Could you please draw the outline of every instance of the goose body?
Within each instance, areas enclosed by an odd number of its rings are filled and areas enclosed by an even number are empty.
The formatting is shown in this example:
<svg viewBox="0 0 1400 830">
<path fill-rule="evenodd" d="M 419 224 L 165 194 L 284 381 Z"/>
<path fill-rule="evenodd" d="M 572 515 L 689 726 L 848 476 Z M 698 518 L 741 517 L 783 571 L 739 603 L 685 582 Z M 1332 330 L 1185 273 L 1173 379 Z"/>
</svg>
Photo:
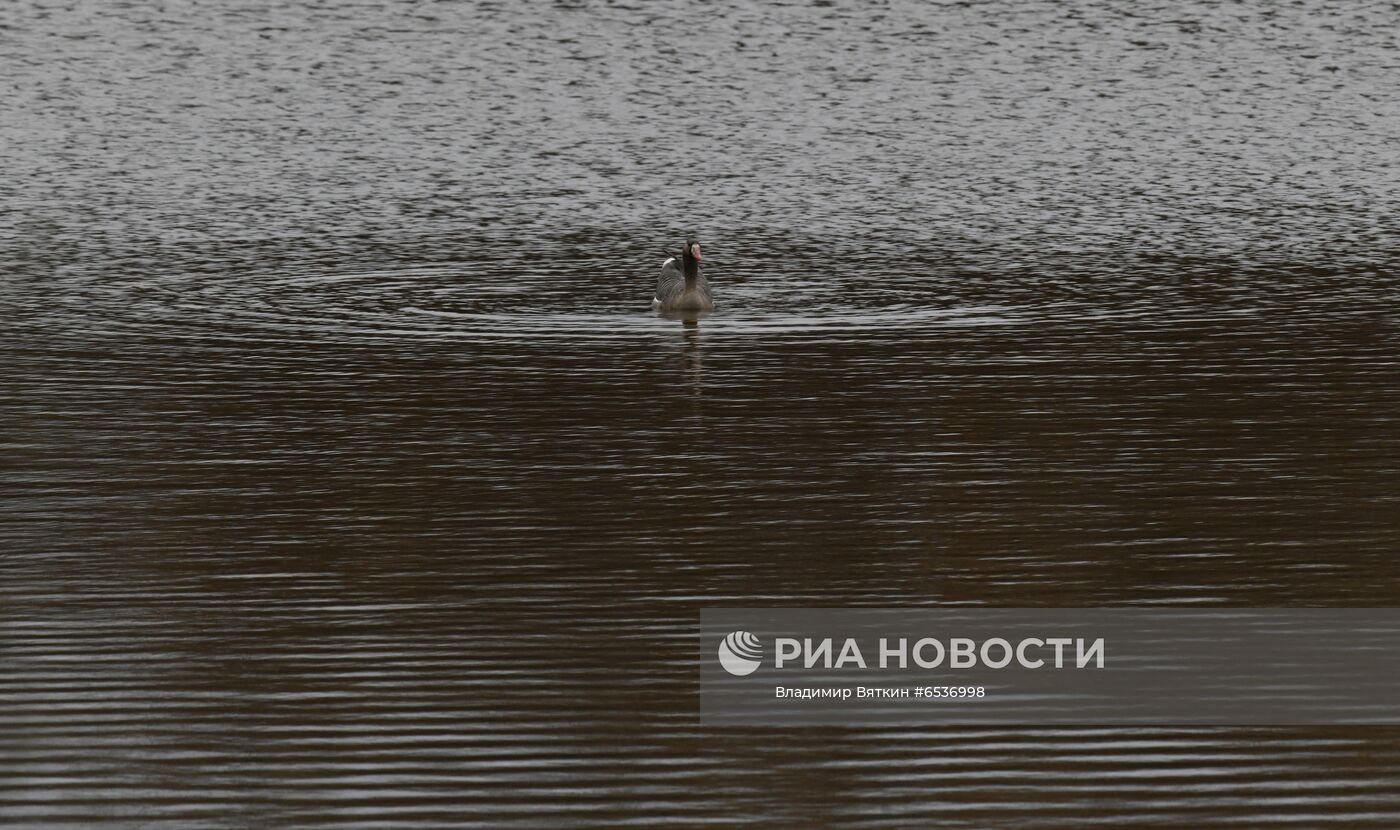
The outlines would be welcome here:
<svg viewBox="0 0 1400 830">
<path fill-rule="evenodd" d="M 672 257 L 663 262 L 652 304 L 653 308 L 661 311 L 696 312 L 713 310 L 714 306 L 712 294 L 708 282 L 700 271 L 700 246 L 696 242 L 688 241 L 680 257 Z"/>
</svg>

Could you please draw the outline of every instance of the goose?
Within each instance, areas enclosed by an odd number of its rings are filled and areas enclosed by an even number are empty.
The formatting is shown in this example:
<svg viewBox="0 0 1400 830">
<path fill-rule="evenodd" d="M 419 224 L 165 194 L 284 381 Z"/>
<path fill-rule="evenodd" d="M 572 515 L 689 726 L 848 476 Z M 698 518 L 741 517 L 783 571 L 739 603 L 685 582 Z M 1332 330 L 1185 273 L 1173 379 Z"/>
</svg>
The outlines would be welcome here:
<svg viewBox="0 0 1400 830">
<path fill-rule="evenodd" d="M 680 257 L 672 257 L 663 262 L 652 305 L 654 309 L 661 311 L 711 311 L 714 307 L 712 295 L 707 281 L 700 271 L 701 251 L 699 242 L 687 239 Z"/>
</svg>

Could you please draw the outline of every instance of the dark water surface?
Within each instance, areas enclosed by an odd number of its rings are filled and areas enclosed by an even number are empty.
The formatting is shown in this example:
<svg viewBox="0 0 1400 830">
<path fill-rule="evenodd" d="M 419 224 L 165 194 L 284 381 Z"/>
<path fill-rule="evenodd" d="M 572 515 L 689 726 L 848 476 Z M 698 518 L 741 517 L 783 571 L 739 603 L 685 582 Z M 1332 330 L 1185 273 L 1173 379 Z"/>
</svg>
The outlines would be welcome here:
<svg viewBox="0 0 1400 830">
<path fill-rule="evenodd" d="M 0 620 L 0 820 L 15 826 L 340 827 L 668 825 L 761 827 L 1400 826 L 1400 729 L 705 729 L 697 724 L 695 637 L 700 606 L 1104 605 L 1393 606 L 1400 602 L 1400 362 L 1397 358 L 1400 14 L 1392 4 L 1090 3 L 349 3 L 12 3 L 0 17 L 0 312 L 3 316 Z M 703 240 L 719 309 L 698 323 L 655 318 L 646 309 L 658 264 L 690 232 Z"/>
</svg>

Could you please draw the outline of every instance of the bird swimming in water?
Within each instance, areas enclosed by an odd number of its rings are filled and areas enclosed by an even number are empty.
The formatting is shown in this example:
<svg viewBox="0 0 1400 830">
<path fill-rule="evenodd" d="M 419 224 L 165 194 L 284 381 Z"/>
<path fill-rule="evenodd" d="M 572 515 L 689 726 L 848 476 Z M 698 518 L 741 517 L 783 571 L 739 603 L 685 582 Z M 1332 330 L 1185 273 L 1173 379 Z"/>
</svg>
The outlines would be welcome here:
<svg viewBox="0 0 1400 830">
<path fill-rule="evenodd" d="M 663 263 L 652 305 L 654 309 L 661 311 L 689 312 L 710 311 L 714 308 L 713 298 L 707 281 L 700 271 L 701 253 L 700 244 L 694 240 L 687 240 L 680 257 L 672 257 Z"/>
</svg>

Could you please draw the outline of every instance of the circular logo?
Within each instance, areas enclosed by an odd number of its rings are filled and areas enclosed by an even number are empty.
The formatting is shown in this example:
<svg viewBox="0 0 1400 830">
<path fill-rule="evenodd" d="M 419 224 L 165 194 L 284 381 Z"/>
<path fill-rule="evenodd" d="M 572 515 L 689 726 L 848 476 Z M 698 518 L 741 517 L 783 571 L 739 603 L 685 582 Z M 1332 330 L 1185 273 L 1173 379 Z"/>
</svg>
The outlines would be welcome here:
<svg viewBox="0 0 1400 830">
<path fill-rule="evenodd" d="M 761 641 L 754 635 L 746 631 L 735 631 L 726 636 L 718 648 L 718 659 L 724 669 L 734 676 L 747 676 L 759 668 L 762 655 Z"/>
</svg>

